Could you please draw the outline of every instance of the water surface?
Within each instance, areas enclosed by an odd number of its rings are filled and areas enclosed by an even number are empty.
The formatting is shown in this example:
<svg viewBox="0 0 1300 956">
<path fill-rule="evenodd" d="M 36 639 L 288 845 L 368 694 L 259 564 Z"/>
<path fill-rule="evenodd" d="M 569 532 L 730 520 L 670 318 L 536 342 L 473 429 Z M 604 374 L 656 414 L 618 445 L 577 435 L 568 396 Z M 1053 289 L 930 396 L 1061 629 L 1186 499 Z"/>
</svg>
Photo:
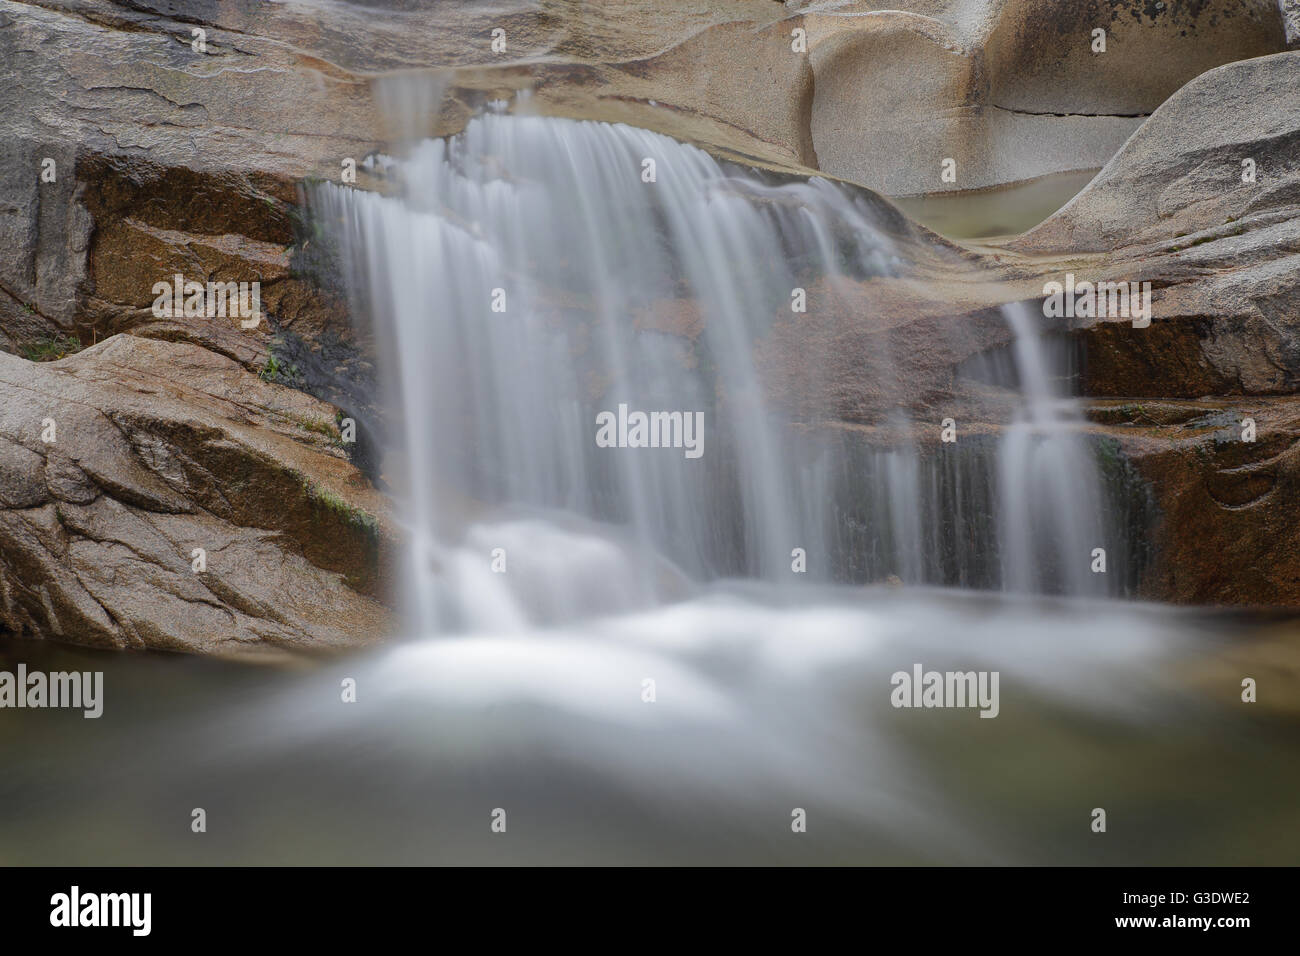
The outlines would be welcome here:
<svg viewBox="0 0 1300 956">
<path fill-rule="evenodd" d="M 0 644 L 0 667 L 105 670 L 105 716 L 85 721 L 78 712 L 7 711 L 0 722 L 5 771 L 0 780 L 0 862 L 12 864 L 207 863 L 425 863 L 1294 864 L 1300 860 L 1295 795 L 1300 779 L 1296 620 L 1192 612 L 1113 602 L 1030 601 L 941 590 L 829 589 L 802 605 L 774 604 L 750 586 L 721 585 L 678 604 L 555 627 L 411 639 L 332 663 L 275 669 L 160 654 L 114 654 L 13 639 Z M 890 705 L 890 675 L 915 663 L 937 670 L 995 669 L 1000 672 L 1000 716 L 982 720 L 973 709 L 896 709 Z M 1240 677 L 1258 678 L 1260 703 L 1240 702 Z M 192 808 L 207 810 L 208 833 L 190 833 Z M 1090 832 L 1091 810 L 1107 809 L 1108 832 Z M 790 832 L 792 809 L 807 810 L 807 833 Z M 357 703 L 341 702 L 343 678 L 357 680 Z M 506 809 L 507 832 L 491 832 L 492 811 Z M 641 700 L 646 677 L 655 679 L 656 701 Z"/>
</svg>

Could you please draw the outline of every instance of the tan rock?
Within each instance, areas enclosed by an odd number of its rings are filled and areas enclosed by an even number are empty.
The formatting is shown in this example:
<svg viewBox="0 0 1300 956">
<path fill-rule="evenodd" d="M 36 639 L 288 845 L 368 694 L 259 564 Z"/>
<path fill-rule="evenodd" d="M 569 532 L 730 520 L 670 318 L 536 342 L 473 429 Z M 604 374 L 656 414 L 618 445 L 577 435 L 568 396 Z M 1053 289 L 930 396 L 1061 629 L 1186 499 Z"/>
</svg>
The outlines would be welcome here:
<svg viewBox="0 0 1300 956">
<path fill-rule="evenodd" d="M 1295 91 L 1300 54 L 1292 51 L 1230 64 L 1205 73 L 1177 92 L 1151 117 L 1083 192 L 1052 217 L 1011 245 L 1025 252 L 1108 251 L 1119 245 L 1147 243 L 1190 236 L 1187 245 L 1198 240 L 1194 233 L 1234 224 L 1245 216 L 1300 206 L 1300 100 Z M 1253 165 L 1253 182 L 1248 175 L 1247 161 Z"/>
<path fill-rule="evenodd" d="M 68 359 L 43 365 L 0 354 L 0 616 L 9 630 L 107 646 L 184 650 L 223 654 L 266 653 L 281 649 L 321 650 L 366 644 L 388 633 L 394 621 L 383 603 L 386 569 L 392 560 L 394 534 L 384 498 L 357 472 L 332 440 L 335 409 L 296 391 L 261 382 L 234 362 L 198 346 L 117 336 Z M 193 570 L 195 548 L 205 551 L 206 569 Z M 43 441 L 52 422 L 54 441 Z"/>
</svg>

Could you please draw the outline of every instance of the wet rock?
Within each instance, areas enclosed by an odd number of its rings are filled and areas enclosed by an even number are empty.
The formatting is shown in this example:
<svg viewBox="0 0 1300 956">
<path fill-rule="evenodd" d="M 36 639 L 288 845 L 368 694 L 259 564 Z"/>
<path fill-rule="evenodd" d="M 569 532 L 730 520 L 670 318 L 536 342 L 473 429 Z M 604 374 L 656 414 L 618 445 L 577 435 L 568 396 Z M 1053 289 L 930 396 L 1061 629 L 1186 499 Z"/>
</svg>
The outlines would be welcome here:
<svg viewBox="0 0 1300 956">
<path fill-rule="evenodd" d="M 320 247 L 298 210 L 304 180 L 339 177 L 343 160 L 357 159 L 362 188 L 390 188 L 369 156 L 415 136 L 452 134 L 491 99 L 541 113 L 634 123 L 791 176 L 819 170 L 897 195 L 966 189 L 1101 165 L 1141 126 L 1081 197 L 1027 236 L 1006 246 L 966 250 L 928 238 L 899 215 L 894 232 L 912 271 L 811 286 L 807 316 L 776 315 L 756 357 L 767 387 L 794 420 L 874 430 L 900 402 L 927 422 L 956 409 L 975 430 L 994 435 L 1005 402 L 963 379 L 962 364 L 1008 342 L 998 305 L 1031 297 L 1066 270 L 1158 284 L 1151 328 L 1106 321 L 1072 327 L 1089 351 L 1082 382 L 1090 394 L 1120 399 L 1291 396 L 1300 380 L 1296 287 L 1299 240 L 1297 53 L 1264 56 L 1294 41 L 1295 4 L 1232 0 L 1188 4 L 910 1 L 895 4 L 705 3 L 435 5 L 421 2 L 206 4 L 202 23 L 171 0 L 0 0 L 0 161 L 20 173 L 0 181 L 0 350 L 76 334 L 88 351 L 48 365 L 0 355 L 0 603 L 6 628 L 110 645 L 198 650 L 341 646 L 372 639 L 388 628 L 383 569 L 393 550 L 385 503 L 367 480 L 381 473 L 367 343 L 356 340 L 343 298 L 309 266 Z M 1157 556 L 1143 593 L 1171 600 L 1297 603 L 1291 476 L 1289 405 L 1284 398 L 1257 407 L 1267 438 L 1245 459 L 1195 429 L 1108 422 L 1160 501 Z M 152 284 L 174 275 L 260 283 L 268 321 L 251 331 L 229 321 L 152 315 Z M 692 339 L 704 320 L 690 302 L 649 303 L 640 324 Z M 336 407 L 362 422 L 362 475 L 332 443 Z M 1252 547 L 1276 570 L 1249 577 Z M 407 105 L 410 123 L 394 125 L 384 105 Z M 1105 55 L 1089 48 L 1095 26 L 1108 30 Z M 193 573 L 192 548 L 206 548 L 209 571 Z M 942 182 L 940 159 L 956 160 L 957 182 Z M 54 419 L 60 438 L 41 442 L 39 424 Z M 506 29 L 507 50 L 491 50 L 490 32 Z M 1242 159 L 1255 162 L 1255 182 L 1241 182 Z M 332 406 L 275 383 L 311 390 Z M 42 181 L 47 158 L 59 175 Z"/>
<path fill-rule="evenodd" d="M 281 649 L 331 649 L 367 643 L 389 633 L 393 618 L 384 604 L 384 570 L 391 561 L 394 535 L 384 500 L 349 463 L 339 447 L 333 408 L 298 392 L 261 382 L 234 362 L 195 345 L 119 336 L 57 363 L 34 363 L 0 354 L 0 617 L 8 630 L 104 646 L 183 650 L 222 654 L 266 653 Z"/>
<path fill-rule="evenodd" d="M 1293 605 L 1300 601 L 1300 507 L 1300 399 L 1292 397 L 1234 401 L 1215 399 L 1194 403 L 1128 401 L 1094 407 L 1094 417 L 1109 417 L 1111 424 L 1102 432 L 1137 469 L 1151 489 L 1158 517 L 1150 529 L 1152 561 L 1143 578 L 1140 593 L 1147 598 L 1181 603 L 1259 606 Z"/>
</svg>

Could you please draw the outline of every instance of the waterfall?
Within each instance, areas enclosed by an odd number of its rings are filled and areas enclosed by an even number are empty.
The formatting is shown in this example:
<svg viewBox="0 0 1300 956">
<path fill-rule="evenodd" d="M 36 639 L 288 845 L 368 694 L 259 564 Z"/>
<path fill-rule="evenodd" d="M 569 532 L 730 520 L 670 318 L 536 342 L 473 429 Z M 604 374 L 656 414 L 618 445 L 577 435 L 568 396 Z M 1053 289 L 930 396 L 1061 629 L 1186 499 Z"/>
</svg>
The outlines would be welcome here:
<svg viewBox="0 0 1300 956">
<path fill-rule="evenodd" d="M 1102 519 L 1101 479 L 1091 448 L 1078 432 L 1083 419 L 1077 407 L 1055 383 L 1049 353 L 1040 340 L 1036 317 L 1023 302 L 1003 308 L 1015 336 L 1014 353 L 1022 401 L 1015 419 L 1005 428 L 998 457 L 999 485 L 1001 489 L 1000 534 L 1004 586 L 1019 591 L 1055 590 L 1073 594 L 1105 593 L 1102 577 L 1092 570 L 1092 552 L 1105 542 Z"/>
<path fill-rule="evenodd" d="M 974 440 L 949 451 L 906 437 L 885 448 L 867 445 L 842 431 L 801 433 L 768 396 L 755 351 L 798 293 L 819 284 L 894 275 L 902 265 L 893 235 L 861 194 L 824 180 L 785 181 L 726 163 L 662 135 L 624 126 L 488 112 L 450 139 L 422 141 L 395 165 L 391 195 L 322 183 L 309 198 L 354 294 L 354 312 L 373 323 L 398 434 L 384 472 L 403 502 L 410 542 L 407 589 L 421 627 L 433 630 L 531 626 L 664 603 L 717 578 L 756 578 L 781 589 L 807 581 L 868 583 L 894 576 L 907 583 L 1095 593 L 1088 556 L 1099 543 L 1101 500 L 1085 443 L 1050 381 L 1046 354 L 1023 310 L 1010 309 L 1022 410 L 994 448 Z M 627 416 L 668 412 L 663 435 L 680 438 L 680 422 L 700 421 L 699 447 L 601 447 L 598 423 L 617 423 L 606 435 L 624 438 Z M 883 381 L 864 382 L 890 394 L 899 376 L 886 361 Z M 892 419 L 905 437 L 918 431 L 902 407 Z"/>
</svg>

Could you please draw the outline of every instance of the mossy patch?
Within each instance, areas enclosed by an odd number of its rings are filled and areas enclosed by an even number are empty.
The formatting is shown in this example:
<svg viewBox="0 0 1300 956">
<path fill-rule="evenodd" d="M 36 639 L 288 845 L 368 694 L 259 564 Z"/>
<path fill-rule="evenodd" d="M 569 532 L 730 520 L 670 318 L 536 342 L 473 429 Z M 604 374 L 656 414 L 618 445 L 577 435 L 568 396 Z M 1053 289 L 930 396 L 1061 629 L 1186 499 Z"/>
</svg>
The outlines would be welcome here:
<svg viewBox="0 0 1300 956">
<path fill-rule="evenodd" d="M 329 421 L 291 413 L 287 416 L 300 430 L 326 438 L 331 446 L 342 448 L 343 444 L 341 436 L 341 413 L 337 415 L 335 421 Z"/>
<path fill-rule="evenodd" d="M 75 336 L 54 335 L 38 339 L 25 344 L 21 348 L 21 354 L 29 361 L 38 362 L 55 361 L 83 350 L 79 339 Z"/>
<path fill-rule="evenodd" d="M 302 388 L 305 383 L 305 379 L 297 365 L 288 362 L 277 356 L 275 349 L 279 342 L 273 342 L 265 364 L 259 373 L 259 377 L 264 381 L 298 389 Z"/>
<path fill-rule="evenodd" d="M 377 519 L 369 513 L 350 504 L 337 494 L 316 484 L 309 479 L 304 479 L 303 488 L 309 500 L 335 514 L 348 524 L 361 531 L 370 539 L 377 542 L 380 534 L 380 529 Z"/>
</svg>

